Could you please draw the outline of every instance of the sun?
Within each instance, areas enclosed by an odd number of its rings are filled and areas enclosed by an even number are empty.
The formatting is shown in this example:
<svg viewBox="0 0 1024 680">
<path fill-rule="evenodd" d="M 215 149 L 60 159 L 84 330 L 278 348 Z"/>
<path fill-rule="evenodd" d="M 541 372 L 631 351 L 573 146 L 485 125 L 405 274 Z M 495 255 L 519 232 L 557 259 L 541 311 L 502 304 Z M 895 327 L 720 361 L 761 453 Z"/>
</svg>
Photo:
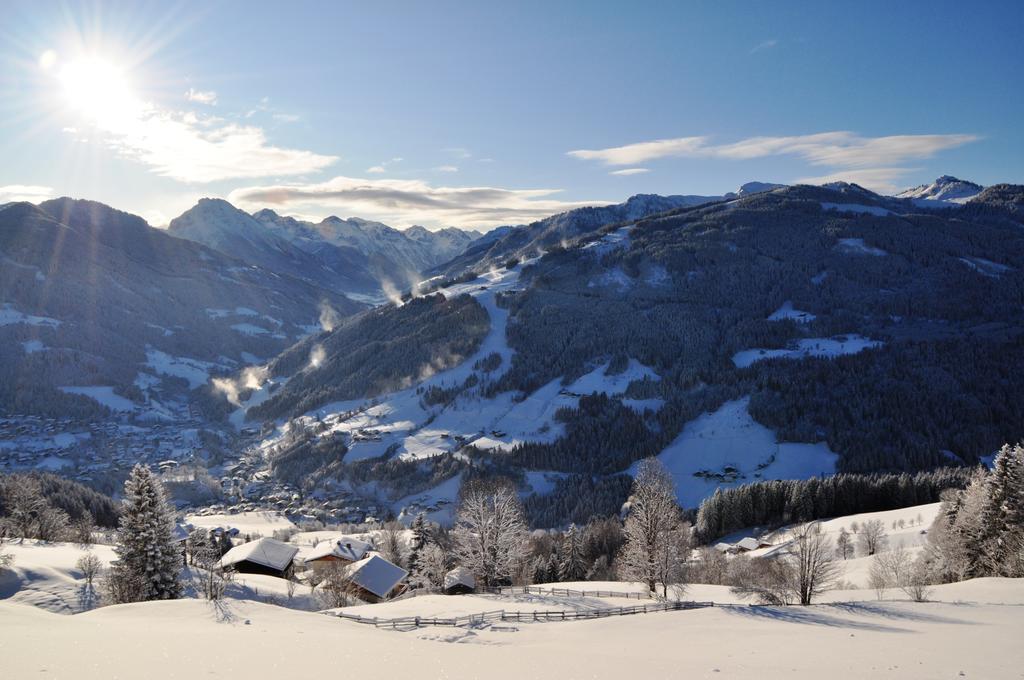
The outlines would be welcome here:
<svg viewBox="0 0 1024 680">
<path fill-rule="evenodd" d="M 83 57 L 66 63 L 61 68 L 58 75 L 64 97 L 65 105 L 75 113 L 84 117 L 94 124 L 107 128 L 116 127 L 118 122 L 130 118 L 135 114 L 139 104 L 133 93 L 128 79 L 124 71 L 111 62 L 98 57 Z"/>
</svg>

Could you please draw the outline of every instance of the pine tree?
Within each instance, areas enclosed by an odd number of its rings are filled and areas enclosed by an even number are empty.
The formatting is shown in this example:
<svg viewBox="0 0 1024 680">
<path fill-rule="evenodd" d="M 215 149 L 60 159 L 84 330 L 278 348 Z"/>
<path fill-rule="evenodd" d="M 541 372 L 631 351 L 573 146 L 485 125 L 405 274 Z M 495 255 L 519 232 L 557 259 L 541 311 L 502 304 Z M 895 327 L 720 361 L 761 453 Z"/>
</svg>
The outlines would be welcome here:
<svg viewBox="0 0 1024 680">
<path fill-rule="evenodd" d="M 545 583 L 557 583 L 559 580 L 559 560 L 556 553 L 552 552 L 548 557 L 546 564 L 545 575 Z"/>
<path fill-rule="evenodd" d="M 586 566 L 583 554 L 581 537 L 576 525 L 571 524 L 562 544 L 562 553 L 559 568 L 559 581 L 581 581 L 586 575 Z"/>
<path fill-rule="evenodd" d="M 1005 444 L 994 458 L 992 472 L 989 476 L 986 488 L 988 499 L 982 517 L 983 547 L 987 570 L 997 573 L 1001 573 L 1015 547 L 1012 536 L 1021 531 L 1024 526 L 1024 450 L 1020 445 L 1013 447 Z"/>
<path fill-rule="evenodd" d="M 180 596 L 180 550 L 173 537 L 174 516 L 166 500 L 162 486 L 147 468 L 136 464 L 125 483 L 123 507 L 115 550 L 118 559 L 111 565 L 111 593 L 116 602 L 124 602 L 175 599 Z"/>
<path fill-rule="evenodd" d="M 419 570 L 419 566 L 420 554 L 429 541 L 430 537 L 424 514 L 421 512 L 416 517 L 411 526 L 412 535 L 410 543 L 410 550 L 408 558 L 408 571 L 412 574 L 417 574 Z"/>
</svg>

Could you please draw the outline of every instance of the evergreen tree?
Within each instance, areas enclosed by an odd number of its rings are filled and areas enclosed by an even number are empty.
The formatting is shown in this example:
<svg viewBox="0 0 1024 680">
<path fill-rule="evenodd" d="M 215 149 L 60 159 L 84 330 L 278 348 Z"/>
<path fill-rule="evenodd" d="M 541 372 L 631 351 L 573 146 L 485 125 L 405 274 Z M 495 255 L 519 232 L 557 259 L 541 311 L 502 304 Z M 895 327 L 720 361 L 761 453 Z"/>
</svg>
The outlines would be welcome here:
<svg viewBox="0 0 1024 680">
<path fill-rule="evenodd" d="M 125 483 L 123 507 L 115 550 L 118 559 L 112 563 L 110 578 L 111 593 L 116 602 L 124 602 L 175 599 L 180 596 L 180 550 L 173 536 L 174 516 L 166 500 L 162 486 L 146 467 L 136 464 Z"/>
<path fill-rule="evenodd" d="M 545 575 L 545 583 L 557 583 L 559 580 L 559 561 L 557 553 L 553 552 L 549 554 L 546 564 Z"/>
<path fill-rule="evenodd" d="M 1024 530 L 1024 449 L 1019 445 L 1012 447 L 1004 445 L 994 458 L 992 472 L 989 476 L 986 488 L 988 500 L 983 512 L 982 523 L 984 558 L 988 568 L 997 573 L 1002 571 L 1016 545 L 1016 541 L 1012 540 L 1014 536 Z"/>
<path fill-rule="evenodd" d="M 586 566 L 583 554 L 581 537 L 576 525 L 571 524 L 562 544 L 562 553 L 559 568 L 559 581 L 580 581 L 586 576 Z"/>
<path fill-rule="evenodd" d="M 411 526 L 412 535 L 410 543 L 410 550 L 408 558 L 408 569 L 411 574 L 416 574 L 419 570 L 419 561 L 421 552 L 429 542 L 430 537 L 424 513 L 420 512 L 416 517 Z"/>
</svg>

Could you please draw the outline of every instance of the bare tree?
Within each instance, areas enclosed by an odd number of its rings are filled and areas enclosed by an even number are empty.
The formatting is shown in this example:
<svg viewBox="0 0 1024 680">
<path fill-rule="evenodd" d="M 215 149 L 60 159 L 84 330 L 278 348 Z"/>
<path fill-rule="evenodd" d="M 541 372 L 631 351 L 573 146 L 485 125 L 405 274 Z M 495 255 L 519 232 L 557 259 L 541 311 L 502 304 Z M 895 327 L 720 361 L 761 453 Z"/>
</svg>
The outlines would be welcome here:
<svg viewBox="0 0 1024 680">
<path fill-rule="evenodd" d="M 869 586 L 875 591 L 877 600 L 882 600 L 889 585 L 888 576 L 885 569 L 878 559 L 877 554 L 870 565 L 869 572 Z"/>
<path fill-rule="evenodd" d="M 907 585 L 912 564 L 911 557 L 901 544 L 890 550 L 876 554 L 873 563 L 878 565 L 887 587 L 895 587 L 902 588 Z"/>
<path fill-rule="evenodd" d="M 5 503 L 7 507 L 7 515 L 5 522 L 13 535 L 22 539 L 35 537 L 39 519 L 48 506 L 46 501 L 42 494 L 41 486 L 37 480 L 25 475 L 8 476 L 3 488 Z"/>
<path fill-rule="evenodd" d="M 94 543 L 93 536 L 93 532 L 95 529 L 91 516 L 85 515 L 74 521 L 70 528 L 70 534 L 75 543 L 80 547 L 86 549 Z"/>
<path fill-rule="evenodd" d="M 796 532 L 788 553 L 794 558 L 796 570 L 796 588 L 802 605 L 812 604 L 813 598 L 834 586 L 839 574 L 839 568 L 834 559 L 834 551 L 831 541 L 821 530 L 818 523 L 802 525 Z"/>
<path fill-rule="evenodd" d="M 514 490 L 508 485 L 489 486 L 475 483 L 468 489 L 464 489 L 456 526 L 452 533 L 455 543 L 455 553 L 460 564 L 472 571 L 480 583 L 487 588 L 509 582 L 526 556 L 526 527 L 522 507 Z"/>
<path fill-rule="evenodd" d="M 846 532 L 845 528 L 840 528 L 836 542 L 836 553 L 844 560 L 848 559 L 853 554 L 853 545 L 848 533 Z"/>
<path fill-rule="evenodd" d="M 861 532 L 859 536 L 859 545 L 867 556 L 875 555 L 883 549 L 887 540 L 887 536 L 885 530 L 884 525 L 881 520 L 876 519 L 865 522 L 861 527 Z"/>
<path fill-rule="evenodd" d="M 932 590 L 929 582 L 929 571 L 927 563 L 925 559 L 920 558 L 914 562 L 907 575 L 906 583 L 901 588 L 906 595 L 916 602 L 926 602 Z"/>
<path fill-rule="evenodd" d="M 385 559 L 399 566 L 404 566 L 404 552 L 402 540 L 403 525 L 395 520 L 384 524 L 379 533 L 377 549 Z"/>
<path fill-rule="evenodd" d="M 783 558 L 763 558 L 736 559 L 730 569 L 730 579 L 733 583 L 731 590 L 735 595 L 745 599 L 756 599 L 760 604 L 777 605 L 789 605 L 797 595 L 794 585 L 797 579 L 794 566 L 790 560 Z"/>
<path fill-rule="evenodd" d="M 86 585 L 89 589 L 93 588 L 95 579 L 102 568 L 102 562 L 97 556 L 91 553 L 87 553 L 78 559 L 76 563 L 76 569 L 82 572 L 83 577 L 86 581 Z"/>
<path fill-rule="evenodd" d="M 319 598 L 324 607 L 329 609 L 345 607 L 357 603 L 356 590 L 348 574 L 347 565 L 332 562 L 322 569 L 322 579 L 320 583 L 320 591 Z"/>
<path fill-rule="evenodd" d="M 684 577 L 682 566 L 689 550 L 690 527 L 682 523 L 672 477 L 657 459 L 649 458 L 641 461 L 629 501 L 629 512 L 623 530 L 625 541 L 617 560 L 620 578 L 646 583 L 650 591 L 655 592 L 659 581 L 666 597 L 669 585 L 681 583 Z"/>
</svg>

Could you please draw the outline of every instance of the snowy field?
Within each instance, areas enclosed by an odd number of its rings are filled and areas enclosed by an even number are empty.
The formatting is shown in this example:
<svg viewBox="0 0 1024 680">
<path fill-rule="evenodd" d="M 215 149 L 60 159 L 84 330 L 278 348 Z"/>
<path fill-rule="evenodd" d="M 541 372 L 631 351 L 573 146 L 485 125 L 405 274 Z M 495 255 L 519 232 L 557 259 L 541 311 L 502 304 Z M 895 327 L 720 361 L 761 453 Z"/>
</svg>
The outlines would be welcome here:
<svg viewBox="0 0 1024 680">
<path fill-rule="evenodd" d="M 272 537 L 275 531 L 280 530 L 297 529 L 296 525 L 289 520 L 281 513 L 268 511 L 256 511 L 231 514 L 193 514 L 185 517 L 185 522 L 196 527 L 212 528 L 237 528 L 240 534 L 256 536 Z"/>
<path fill-rule="evenodd" d="M 778 443 L 774 432 L 753 420 L 748 411 L 749 397 L 728 402 L 715 412 L 704 415 L 687 424 L 679 435 L 658 457 L 673 476 L 680 505 L 685 508 L 697 507 L 702 499 L 714 493 L 716 488 L 725 488 L 766 479 L 804 479 L 822 474 L 834 474 L 837 456 L 826 444 Z M 636 465 L 630 472 L 635 473 Z"/>
<path fill-rule="evenodd" d="M 843 355 L 859 353 L 863 350 L 880 346 L 882 342 L 871 340 L 859 335 L 854 334 L 829 338 L 805 338 L 798 340 L 791 348 L 777 349 L 767 349 L 759 348 L 744 350 L 736 353 L 732 358 L 733 364 L 739 368 L 746 368 L 758 361 L 775 358 L 798 359 L 809 357 L 832 358 Z"/>
<path fill-rule="evenodd" d="M 472 628 L 426 627 L 395 632 L 315 612 L 318 603 L 301 583 L 289 597 L 286 581 L 269 576 L 239 575 L 228 587 L 228 598 L 216 606 L 195 597 L 195 589 L 186 587 L 186 599 L 88 609 L 81 604 L 84 582 L 74 563 L 87 551 L 73 544 L 3 543 L 15 566 L 0 573 L 0 669 L 4 678 L 174 678 L 305 677 L 335 668 L 362 678 L 676 678 L 778 678 L 1020 678 L 1024 655 L 1024 579 L 985 578 L 933 587 L 928 603 L 912 603 L 898 590 L 887 591 L 881 601 L 866 584 L 868 558 L 846 560 L 844 579 L 856 587 L 826 592 L 815 606 L 753 607 L 739 601 L 726 586 L 692 584 L 680 598 L 715 602 L 714 608 L 571 622 L 487 624 Z M 423 596 L 343 609 L 365 617 L 455 616 L 492 611 L 578 611 L 634 605 L 638 601 L 612 597 L 571 597 L 548 594 Z M 939 504 L 932 504 L 820 521 L 829 537 L 872 519 L 882 520 L 892 545 L 918 551 Z M 542 585 L 538 588 L 642 592 L 642 584 L 615 582 L 574 582 Z M 765 533 L 749 530 L 724 538 L 730 542 L 755 534 L 775 544 L 750 554 L 767 554 L 784 546 L 791 531 L 787 528 Z M 338 536 L 334 531 L 297 533 L 292 540 L 301 547 Z M 279 525 L 272 517 L 248 517 L 251 530 Z M 106 565 L 114 555 L 109 545 L 89 549 Z"/>
<path fill-rule="evenodd" d="M 1020 605 L 969 603 L 983 600 L 1020 598 L 1022 582 L 987 579 L 958 585 L 957 603 L 870 602 L 782 608 L 735 606 L 566 623 L 519 624 L 504 630 L 427 628 L 404 632 L 381 630 L 323 615 L 252 602 L 231 602 L 218 609 L 199 599 L 116 606 L 68 617 L 9 602 L 0 602 L 0 634 L 5 678 L 234 678 L 308 677 L 344 669 L 344 675 L 365 678 L 730 678 L 758 680 L 765 678 L 1010 678 L 1019 677 L 1024 655 L 1018 641 L 1024 637 L 1024 619 Z"/>
</svg>

